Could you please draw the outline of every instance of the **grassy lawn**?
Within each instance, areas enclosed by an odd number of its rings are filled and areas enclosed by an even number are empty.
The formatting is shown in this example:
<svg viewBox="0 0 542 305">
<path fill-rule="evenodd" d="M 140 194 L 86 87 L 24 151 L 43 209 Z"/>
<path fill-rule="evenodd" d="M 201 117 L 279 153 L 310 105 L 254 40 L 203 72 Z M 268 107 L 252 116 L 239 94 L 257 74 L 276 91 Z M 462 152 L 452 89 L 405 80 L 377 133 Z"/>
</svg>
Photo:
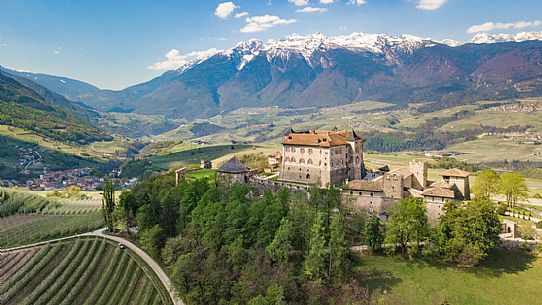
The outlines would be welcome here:
<svg viewBox="0 0 542 305">
<path fill-rule="evenodd" d="M 198 169 L 200 170 L 188 171 L 185 175 L 186 177 L 195 179 L 208 178 L 213 181 L 216 178 L 217 172 L 215 169 Z"/>
<path fill-rule="evenodd" d="M 396 257 L 374 256 L 363 256 L 358 270 L 366 284 L 372 289 L 380 292 L 387 291 L 381 297 L 388 302 L 378 304 L 404 304 L 429 305 L 438 304 L 445 300 L 452 304 L 486 305 L 541 304 L 540 291 L 542 284 L 542 258 L 533 256 L 523 251 L 519 251 L 512 253 L 501 250 L 488 258 L 483 266 L 472 270 L 467 270 L 435 264 L 414 262 L 410 263 Z"/>
</svg>

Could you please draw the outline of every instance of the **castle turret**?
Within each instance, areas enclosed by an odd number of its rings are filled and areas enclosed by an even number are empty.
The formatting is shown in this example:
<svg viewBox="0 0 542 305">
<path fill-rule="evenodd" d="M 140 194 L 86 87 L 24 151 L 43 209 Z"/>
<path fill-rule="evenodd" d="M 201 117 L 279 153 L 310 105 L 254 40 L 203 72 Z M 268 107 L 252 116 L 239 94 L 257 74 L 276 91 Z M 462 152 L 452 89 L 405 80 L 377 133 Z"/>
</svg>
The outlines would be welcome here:
<svg viewBox="0 0 542 305">
<path fill-rule="evenodd" d="M 420 190 L 422 190 L 427 187 L 428 167 L 428 165 L 426 161 L 416 161 L 414 160 L 409 162 L 409 169 L 413 174 L 417 181 L 413 181 L 412 186 L 414 188 Z"/>
</svg>

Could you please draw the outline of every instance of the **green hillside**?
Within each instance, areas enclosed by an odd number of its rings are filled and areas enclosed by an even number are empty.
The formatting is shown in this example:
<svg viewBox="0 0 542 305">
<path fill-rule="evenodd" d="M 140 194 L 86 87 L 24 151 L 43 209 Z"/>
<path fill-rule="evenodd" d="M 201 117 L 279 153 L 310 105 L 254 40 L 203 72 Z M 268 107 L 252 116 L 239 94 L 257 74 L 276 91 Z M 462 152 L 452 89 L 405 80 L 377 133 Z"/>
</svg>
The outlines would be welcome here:
<svg viewBox="0 0 542 305">
<path fill-rule="evenodd" d="M 77 116 L 61 107 L 52 103 L 48 102 L 39 94 L 35 91 L 25 86 L 16 80 L 4 74 L 0 73 L 0 124 L 8 125 L 22 128 L 52 139 L 65 142 L 71 142 L 82 144 L 104 140 L 110 140 L 111 137 Z"/>
<path fill-rule="evenodd" d="M 52 171 L 69 169 L 74 168 L 90 167 L 99 171 L 106 171 L 111 169 L 117 163 L 97 159 L 89 156 L 85 157 L 74 154 L 65 153 L 60 151 L 52 150 L 41 148 L 40 150 L 44 163 L 39 165 L 35 164 L 26 168 L 32 171 L 32 175 L 39 173 L 43 171 L 43 165 L 47 166 L 47 169 Z M 22 168 L 19 162 L 19 154 L 22 149 L 34 149 L 39 146 L 33 143 L 19 140 L 13 138 L 0 135 L 0 178 L 15 179 L 22 177 L 20 172 Z"/>
<path fill-rule="evenodd" d="M 40 247 L 36 247 L 8 253 L 0 254 L 0 276 L 3 280 L 0 284 L 0 303 L 8 305 L 13 304 L 61 304 L 168 304 L 172 303 L 167 291 L 150 268 L 128 249 L 121 249 L 114 244 L 101 238 L 90 237 L 74 239 Z"/>
</svg>

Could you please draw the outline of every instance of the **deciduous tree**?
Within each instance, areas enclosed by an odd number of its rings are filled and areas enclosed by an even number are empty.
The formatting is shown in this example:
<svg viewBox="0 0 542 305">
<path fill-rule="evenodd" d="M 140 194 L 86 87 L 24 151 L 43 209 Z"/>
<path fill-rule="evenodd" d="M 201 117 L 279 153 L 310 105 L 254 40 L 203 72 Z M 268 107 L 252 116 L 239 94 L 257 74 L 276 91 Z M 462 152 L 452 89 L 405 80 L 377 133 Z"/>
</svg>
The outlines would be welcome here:
<svg viewBox="0 0 542 305">
<path fill-rule="evenodd" d="M 515 206 L 520 199 L 527 197 L 528 193 L 528 189 L 526 181 L 523 175 L 519 173 L 505 173 L 501 175 L 500 193 L 506 196 L 507 204 L 510 206 Z"/>
<path fill-rule="evenodd" d="M 420 199 L 412 197 L 408 197 L 401 200 L 394 210 L 391 214 L 386 226 L 386 230 L 385 243 L 395 244 L 399 244 L 400 246 L 403 257 L 406 257 L 409 243 L 415 243 L 419 244 L 424 238 L 428 236 L 428 221 L 424 202 Z"/>
<path fill-rule="evenodd" d="M 492 195 L 496 194 L 499 190 L 499 188 L 501 181 L 500 177 L 493 169 L 489 169 L 482 172 L 477 176 L 476 183 L 474 184 L 473 191 L 477 198 L 481 198 L 490 199 Z"/>
</svg>

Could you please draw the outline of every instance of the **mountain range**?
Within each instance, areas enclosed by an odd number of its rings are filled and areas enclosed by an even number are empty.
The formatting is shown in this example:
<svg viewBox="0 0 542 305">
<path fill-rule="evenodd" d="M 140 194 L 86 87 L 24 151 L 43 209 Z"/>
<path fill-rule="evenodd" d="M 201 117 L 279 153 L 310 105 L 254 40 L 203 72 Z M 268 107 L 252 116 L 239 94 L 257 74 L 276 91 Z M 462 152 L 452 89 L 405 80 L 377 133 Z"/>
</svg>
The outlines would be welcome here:
<svg viewBox="0 0 542 305">
<path fill-rule="evenodd" d="M 359 33 L 335 37 L 326 37 L 318 33 L 307 36 L 291 35 L 283 39 L 264 42 L 255 39 L 242 42 L 232 48 L 195 61 L 151 80 L 119 91 L 101 90 L 91 85 L 67 78 L 3 69 L 7 73 L 27 79 L 62 95 L 67 99 L 83 103 L 100 111 L 127 112 L 191 119 L 210 116 L 244 107 L 277 106 L 292 108 L 333 106 L 369 99 L 403 104 L 421 102 L 432 102 L 437 108 L 484 99 L 504 99 L 542 95 L 542 31 L 516 34 L 478 34 L 468 43 L 446 40 L 441 41 L 409 35 L 394 36 Z"/>
</svg>

